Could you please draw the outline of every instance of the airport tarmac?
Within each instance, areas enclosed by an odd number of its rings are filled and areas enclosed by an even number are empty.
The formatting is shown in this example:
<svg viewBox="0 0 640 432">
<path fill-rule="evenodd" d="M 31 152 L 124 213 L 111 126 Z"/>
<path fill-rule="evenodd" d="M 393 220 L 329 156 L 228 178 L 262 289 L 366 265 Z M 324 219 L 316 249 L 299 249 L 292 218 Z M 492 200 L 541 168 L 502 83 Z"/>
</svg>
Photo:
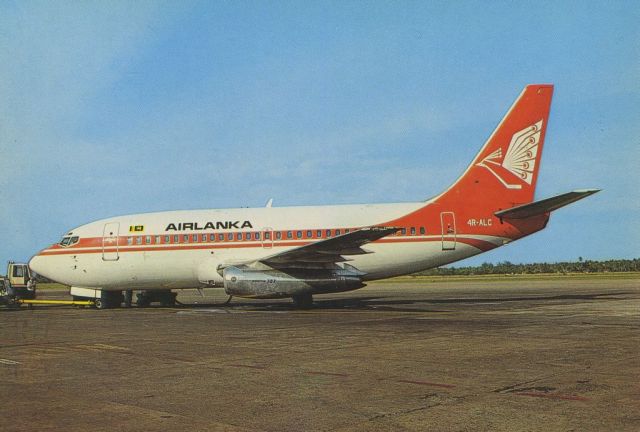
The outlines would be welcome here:
<svg viewBox="0 0 640 432">
<path fill-rule="evenodd" d="M 210 290 L 203 299 L 194 291 L 182 291 L 178 298 L 187 306 L 172 308 L 97 310 L 63 306 L 43 306 L 15 311 L 0 309 L 0 429 L 4 431 L 62 430 L 69 431 L 391 431 L 640 431 L 640 279 L 617 278 L 524 280 L 506 278 L 497 282 L 380 282 L 354 292 L 317 297 L 317 307 L 307 311 L 294 310 L 289 301 L 262 301 L 234 300 L 229 308 L 215 305 L 227 299 L 221 290 Z M 41 297 L 60 298 L 64 292 L 40 293 Z"/>
</svg>

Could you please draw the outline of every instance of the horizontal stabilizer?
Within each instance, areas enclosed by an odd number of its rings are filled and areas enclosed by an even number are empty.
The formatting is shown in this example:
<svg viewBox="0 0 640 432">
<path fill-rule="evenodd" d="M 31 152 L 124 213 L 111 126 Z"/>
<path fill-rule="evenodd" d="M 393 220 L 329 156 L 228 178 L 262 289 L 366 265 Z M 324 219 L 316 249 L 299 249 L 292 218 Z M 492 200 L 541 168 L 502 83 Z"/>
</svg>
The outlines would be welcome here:
<svg viewBox="0 0 640 432">
<path fill-rule="evenodd" d="M 498 218 L 518 219 L 522 219 L 542 214 L 553 211 L 574 202 L 600 191 L 599 189 L 586 189 L 584 190 L 577 190 L 545 199 L 499 211 L 494 213 Z"/>
</svg>

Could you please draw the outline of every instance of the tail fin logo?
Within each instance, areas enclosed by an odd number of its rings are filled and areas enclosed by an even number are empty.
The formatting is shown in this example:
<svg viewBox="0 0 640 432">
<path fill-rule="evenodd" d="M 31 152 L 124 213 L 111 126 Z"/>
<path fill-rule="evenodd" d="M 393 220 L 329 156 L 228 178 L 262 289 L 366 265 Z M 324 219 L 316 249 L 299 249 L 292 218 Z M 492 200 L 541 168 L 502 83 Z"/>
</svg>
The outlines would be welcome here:
<svg viewBox="0 0 640 432">
<path fill-rule="evenodd" d="M 480 162 L 475 165 L 488 169 L 507 189 L 522 189 L 522 184 L 516 183 L 517 184 L 509 183 L 494 169 L 497 167 L 502 167 L 529 185 L 531 185 L 535 168 L 543 120 L 541 120 L 536 123 L 525 128 L 515 133 L 503 158 L 502 148 L 499 148 L 487 156 Z"/>
</svg>

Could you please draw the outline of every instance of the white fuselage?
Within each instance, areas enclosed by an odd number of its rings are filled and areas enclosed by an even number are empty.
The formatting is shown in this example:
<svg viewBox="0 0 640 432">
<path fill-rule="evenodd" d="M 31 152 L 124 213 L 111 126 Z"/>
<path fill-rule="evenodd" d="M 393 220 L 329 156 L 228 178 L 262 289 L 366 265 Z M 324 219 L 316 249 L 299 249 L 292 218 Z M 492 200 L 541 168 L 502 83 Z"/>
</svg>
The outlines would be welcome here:
<svg viewBox="0 0 640 432">
<path fill-rule="evenodd" d="M 223 280 L 218 268 L 259 259 L 359 228 L 379 225 L 425 207 L 427 202 L 411 203 L 297 207 L 275 207 L 157 212 L 108 218 L 81 226 L 69 232 L 66 237 L 76 238 L 75 243 L 67 246 L 53 245 L 32 258 L 30 265 L 36 272 L 56 281 L 72 286 L 97 288 L 107 290 L 191 288 L 201 286 L 221 286 Z M 365 273 L 362 280 L 371 280 L 412 273 L 459 260 L 482 252 L 473 241 L 480 241 L 493 247 L 499 246 L 509 239 L 490 235 L 469 235 L 444 230 L 440 223 L 429 226 L 406 227 L 404 231 L 366 245 L 365 249 L 373 253 L 349 257 L 348 263 Z"/>
</svg>

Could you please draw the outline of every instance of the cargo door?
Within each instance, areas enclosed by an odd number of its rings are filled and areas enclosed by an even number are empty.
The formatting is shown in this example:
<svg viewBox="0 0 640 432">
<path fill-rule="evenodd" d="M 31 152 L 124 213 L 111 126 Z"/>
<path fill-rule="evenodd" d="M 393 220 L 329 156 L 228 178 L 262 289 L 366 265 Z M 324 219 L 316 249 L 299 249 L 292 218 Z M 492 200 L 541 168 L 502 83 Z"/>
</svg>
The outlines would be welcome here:
<svg viewBox="0 0 640 432">
<path fill-rule="evenodd" d="M 453 212 L 441 212 L 441 219 L 442 241 L 442 250 L 455 250 L 456 246 L 456 231 L 455 216 Z"/>
<path fill-rule="evenodd" d="M 115 261 L 119 259 L 119 247 L 118 243 L 119 229 L 119 223 L 115 222 L 116 223 L 106 223 L 103 230 L 102 249 L 102 259 L 105 261 Z"/>
</svg>

